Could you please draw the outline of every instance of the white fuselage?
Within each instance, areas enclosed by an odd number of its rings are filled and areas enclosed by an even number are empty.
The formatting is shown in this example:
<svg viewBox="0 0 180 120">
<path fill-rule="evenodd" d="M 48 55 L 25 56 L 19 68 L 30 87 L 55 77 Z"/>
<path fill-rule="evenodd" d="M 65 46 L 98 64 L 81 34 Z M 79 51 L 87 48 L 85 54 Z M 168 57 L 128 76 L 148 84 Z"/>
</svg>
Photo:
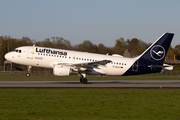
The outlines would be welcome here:
<svg viewBox="0 0 180 120">
<path fill-rule="evenodd" d="M 134 63 L 137 59 L 135 58 L 128 58 L 120 56 L 115 55 L 115 56 L 99 54 L 92 53 L 82 52 L 67 50 L 50 48 L 33 46 L 26 46 L 22 47 L 19 47 L 14 51 L 7 53 L 5 56 L 6 59 L 14 63 L 20 64 L 23 65 L 48 68 L 52 68 L 57 64 L 67 64 L 71 65 L 81 63 L 87 63 L 99 61 L 104 60 L 110 60 L 113 62 L 108 63 L 105 65 L 99 65 L 98 68 L 93 68 L 94 70 L 99 72 L 100 74 L 109 75 L 123 75 Z"/>
</svg>

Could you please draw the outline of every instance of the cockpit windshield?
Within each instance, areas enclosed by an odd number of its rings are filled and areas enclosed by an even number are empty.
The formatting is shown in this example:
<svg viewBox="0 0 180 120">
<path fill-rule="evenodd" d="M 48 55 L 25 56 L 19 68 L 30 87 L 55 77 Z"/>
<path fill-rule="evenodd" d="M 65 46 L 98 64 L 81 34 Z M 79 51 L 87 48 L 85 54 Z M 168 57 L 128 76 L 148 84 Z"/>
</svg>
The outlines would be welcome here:
<svg viewBox="0 0 180 120">
<path fill-rule="evenodd" d="M 21 50 L 17 49 L 13 50 L 13 52 L 21 53 Z"/>
</svg>

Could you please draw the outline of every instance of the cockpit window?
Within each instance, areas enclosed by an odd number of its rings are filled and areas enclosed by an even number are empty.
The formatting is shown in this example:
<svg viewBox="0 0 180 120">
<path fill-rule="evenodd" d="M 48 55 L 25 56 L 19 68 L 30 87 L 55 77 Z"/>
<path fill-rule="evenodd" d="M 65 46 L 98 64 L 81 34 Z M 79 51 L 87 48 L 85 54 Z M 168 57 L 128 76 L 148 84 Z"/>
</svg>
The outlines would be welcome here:
<svg viewBox="0 0 180 120">
<path fill-rule="evenodd" d="M 23 51 L 16 49 L 12 51 L 15 52 L 21 53 Z"/>
</svg>

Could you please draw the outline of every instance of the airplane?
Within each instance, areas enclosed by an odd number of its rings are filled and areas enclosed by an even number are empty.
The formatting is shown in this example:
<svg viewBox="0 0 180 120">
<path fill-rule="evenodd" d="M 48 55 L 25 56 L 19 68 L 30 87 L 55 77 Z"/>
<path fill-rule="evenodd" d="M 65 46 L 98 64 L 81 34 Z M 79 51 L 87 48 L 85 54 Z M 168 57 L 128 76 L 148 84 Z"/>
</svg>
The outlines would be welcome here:
<svg viewBox="0 0 180 120">
<path fill-rule="evenodd" d="M 51 48 L 35 46 L 36 45 L 30 46 L 25 46 L 19 47 L 12 51 L 5 54 L 5 59 L 14 63 L 29 66 L 28 71 L 26 75 L 28 77 L 30 76 L 30 72 L 31 66 L 47 68 L 53 69 L 53 74 L 57 76 L 68 76 L 72 73 L 75 72 L 81 75 L 80 82 L 86 84 L 88 81 L 85 75 L 97 75 L 118 76 L 137 75 L 141 74 L 156 73 L 160 72 L 164 70 L 173 70 L 173 66 L 169 65 L 163 63 L 174 35 L 173 33 L 165 33 L 160 37 L 148 48 L 140 55 L 138 57 L 130 58 L 124 57 L 120 55 L 115 54 L 111 55 L 107 55 L 91 53 L 60 49 Z"/>
</svg>

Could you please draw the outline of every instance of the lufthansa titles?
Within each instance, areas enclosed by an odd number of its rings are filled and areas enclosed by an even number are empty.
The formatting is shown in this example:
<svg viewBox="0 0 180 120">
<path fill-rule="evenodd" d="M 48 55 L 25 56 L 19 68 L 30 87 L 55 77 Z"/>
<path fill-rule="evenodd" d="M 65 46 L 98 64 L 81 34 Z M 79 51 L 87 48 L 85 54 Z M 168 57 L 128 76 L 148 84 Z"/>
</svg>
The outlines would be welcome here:
<svg viewBox="0 0 180 120">
<path fill-rule="evenodd" d="M 44 48 L 36 48 L 36 52 L 43 53 L 53 54 L 60 55 L 67 55 L 67 52 L 55 50 Z"/>
</svg>

